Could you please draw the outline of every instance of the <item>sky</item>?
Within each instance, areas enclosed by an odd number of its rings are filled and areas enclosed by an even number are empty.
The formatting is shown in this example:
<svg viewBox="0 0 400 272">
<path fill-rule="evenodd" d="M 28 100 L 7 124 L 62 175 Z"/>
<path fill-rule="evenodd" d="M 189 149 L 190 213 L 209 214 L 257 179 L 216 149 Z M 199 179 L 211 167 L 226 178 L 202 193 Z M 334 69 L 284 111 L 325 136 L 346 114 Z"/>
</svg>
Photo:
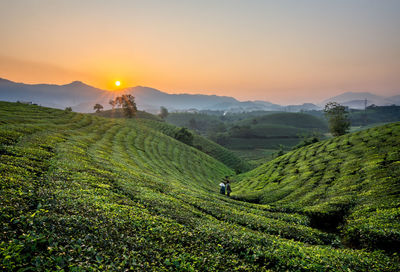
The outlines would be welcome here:
<svg viewBox="0 0 400 272">
<path fill-rule="evenodd" d="M 122 88 L 140 85 L 151 87 L 170 93 L 196 93 L 232 96 L 240 100 L 263 100 L 284 104 L 307 102 L 318 102 L 346 91 L 361 92 L 365 91 L 385 96 L 400 95 L 400 1 L 396 0 L 240 0 L 159 0 L 112 0 L 0 0 L 0 77 L 19 82 L 65 84 L 78 80 L 99 88 L 113 90 L 117 88 L 113 82 L 119 80 Z"/>
</svg>

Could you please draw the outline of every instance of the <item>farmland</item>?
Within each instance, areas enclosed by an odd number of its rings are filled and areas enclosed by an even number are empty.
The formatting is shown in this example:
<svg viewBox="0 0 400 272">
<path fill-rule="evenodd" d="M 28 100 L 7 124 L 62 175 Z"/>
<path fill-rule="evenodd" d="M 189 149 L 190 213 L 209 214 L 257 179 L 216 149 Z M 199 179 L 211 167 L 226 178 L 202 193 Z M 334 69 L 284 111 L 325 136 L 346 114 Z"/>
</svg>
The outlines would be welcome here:
<svg viewBox="0 0 400 272">
<path fill-rule="evenodd" d="M 301 148 L 280 157 L 252 171 L 237 177 L 236 190 L 236 197 L 248 201 L 272 205 L 281 209 L 299 212 L 307 215 L 313 221 L 313 225 L 320 228 L 337 228 L 340 224 L 343 238 L 348 244 L 357 247 L 380 248 L 386 250 L 397 250 L 400 246 L 400 227 L 398 218 L 400 214 L 399 200 L 400 190 L 399 180 L 400 174 L 400 123 L 394 123 L 342 136 Z"/>
<path fill-rule="evenodd" d="M 262 112 L 238 113 L 228 113 L 224 115 L 222 112 L 199 113 L 170 113 L 166 119 L 167 122 L 177 126 L 187 127 L 194 130 L 204 136 L 232 151 L 241 158 L 245 160 L 253 167 L 258 166 L 264 162 L 270 160 L 272 153 L 277 153 L 281 150 L 286 151 L 290 150 L 305 139 L 314 136 L 319 138 L 323 138 L 323 133 L 327 132 L 327 124 L 323 116 L 315 116 L 305 113 L 274 112 L 260 111 Z"/>
<path fill-rule="evenodd" d="M 114 119 L 22 104 L 0 102 L 0 204 L 0 270 L 11 271 L 21 270 L 120 271 L 337 271 L 399 271 L 400 263 L 394 249 L 399 247 L 399 204 L 398 177 L 400 124 L 392 124 L 321 142 L 292 151 L 260 167 L 237 176 L 235 166 L 245 167 L 228 151 L 197 136 L 197 147 L 189 146 L 171 137 L 176 128 L 164 123 L 147 119 Z M 218 185 L 226 175 L 235 180 L 233 199 L 218 194 Z M 346 218 L 340 217 L 344 225 L 322 224 L 344 212 Z"/>
</svg>

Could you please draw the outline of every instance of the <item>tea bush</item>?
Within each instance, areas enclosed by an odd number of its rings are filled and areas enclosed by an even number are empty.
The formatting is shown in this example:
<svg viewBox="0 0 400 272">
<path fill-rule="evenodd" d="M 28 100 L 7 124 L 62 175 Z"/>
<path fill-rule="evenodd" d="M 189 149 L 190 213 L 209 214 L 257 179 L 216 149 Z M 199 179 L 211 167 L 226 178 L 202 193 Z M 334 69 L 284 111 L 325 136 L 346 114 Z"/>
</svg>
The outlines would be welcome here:
<svg viewBox="0 0 400 272">
<path fill-rule="evenodd" d="M 0 176 L 0 270 L 7 271 L 287 271 L 398 271 L 400 267 L 398 257 L 381 251 L 352 249 L 344 248 L 337 235 L 313 228 L 312 218 L 297 205 L 271 205 L 242 202 L 219 195 L 217 185 L 227 175 L 233 175 L 234 170 L 210 156 L 167 135 L 156 127 L 156 121 L 111 119 L 28 105 L 0 102 Z M 304 209 L 315 207 L 317 212 L 335 210 L 336 205 L 345 205 L 355 199 L 337 196 L 326 206 L 304 205 Z M 385 157 L 377 157 L 368 165 L 373 169 L 386 167 L 396 160 L 396 152 Z M 394 209 L 367 219 L 385 224 L 398 216 Z M 295 169 L 286 169 L 284 163 L 277 159 L 271 163 L 277 171 L 295 173 Z M 251 181 L 242 179 L 246 187 L 254 187 L 255 195 L 269 186 L 259 183 L 256 187 Z M 390 203 L 382 198 L 375 210 L 389 209 Z M 305 163 L 297 166 L 300 174 L 304 170 L 311 171 L 311 166 Z M 274 183 L 286 184 L 285 178 L 275 174 Z M 286 155 L 281 158 L 287 163 L 294 160 Z M 329 177 L 335 173 L 336 167 L 325 167 L 332 172 Z M 296 151 L 296 156 L 303 157 L 303 151 Z M 370 190 L 379 191 L 380 187 L 370 186 Z M 362 229 L 354 219 L 353 227 Z M 375 177 L 380 177 L 384 172 L 377 172 Z M 389 168 L 396 174 L 397 168 Z M 370 195 L 365 190 L 365 199 Z"/>
</svg>

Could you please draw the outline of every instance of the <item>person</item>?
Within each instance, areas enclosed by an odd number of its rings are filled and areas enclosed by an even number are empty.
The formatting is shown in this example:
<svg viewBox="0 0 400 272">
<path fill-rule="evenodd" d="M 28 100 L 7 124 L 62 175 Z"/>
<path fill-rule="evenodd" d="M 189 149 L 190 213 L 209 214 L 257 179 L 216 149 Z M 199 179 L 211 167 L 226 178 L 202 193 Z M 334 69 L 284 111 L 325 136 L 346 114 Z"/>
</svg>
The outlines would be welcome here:
<svg viewBox="0 0 400 272">
<path fill-rule="evenodd" d="M 231 189 L 230 183 L 228 179 L 226 182 L 226 188 L 227 196 L 230 197 L 230 194 L 232 190 Z"/>
<path fill-rule="evenodd" d="M 224 195 L 225 195 L 225 185 L 222 181 L 219 185 L 220 187 L 220 193 Z"/>
</svg>

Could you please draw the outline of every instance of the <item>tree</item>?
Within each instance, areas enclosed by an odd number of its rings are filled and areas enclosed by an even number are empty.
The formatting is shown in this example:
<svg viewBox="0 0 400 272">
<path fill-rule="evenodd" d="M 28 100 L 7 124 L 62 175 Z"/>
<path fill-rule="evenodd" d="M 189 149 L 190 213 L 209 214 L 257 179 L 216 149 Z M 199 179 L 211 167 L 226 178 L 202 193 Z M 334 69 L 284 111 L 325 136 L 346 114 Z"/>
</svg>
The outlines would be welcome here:
<svg viewBox="0 0 400 272">
<path fill-rule="evenodd" d="M 119 106 L 119 109 L 122 105 L 123 103 L 122 97 L 118 96 L 119 97 L 116 97 L 114 101 L 118 108 Z"/>
<path fill-rule="evenodd" d="M 67 112 L 72 112 L 72 108 L 70 107 L 66 107 L 64 111 Z"/>
<path fill-rule="evenodd" d="M 348 131 L 350 124 L 350 122 L 348 118 L 348 113 L 345 106 L 340 105 L 339 103 L 333 102 L 329 102 L 329 103 L 325 105 L 324 111 L 326 116 L 328 119 L 329 129 L 333 136 L 338 136 L 343 135 Z"/>
<path fill-rule="evenodd" d="M 160 110 L 159 116 L 163 119 L 164 119 L 168 116 L 169 112 L 168 112 L 167 108 L 166 108 L 162 106 L 161 105 Z"/>
<path fill-rule="evenodd" d="M 94 105 L 93 109 L 97 111 L 95 112 L 98 113 L 102 111 L 103 110 L 103 106 L 102 105 L 97 103 L 97 104 Z"/>
<path fill-rule="evenodd" d="M 174 138 L 188 145 L 192 145 L 193 143 L 193 134 L 186 128 L 181 128 L 180 130 L 175 133 Z"/>
<path fill-rule="evenodd" d="M 129 94 L 125 94 L 119 97 L 116 97 L 115 101 L 120 108 L 122 106 L 124 113 L 126 117 L 130 118 L 136 115 L 137 109 L 134 96 L 133 96 Z"/>
<path fill-rule="evenodd" d="M 117 104 L 117 102 L 115 100 L 111 99 L 110 99 L 109 103 L 112 107 L 113 110 Z"/>
</svg>

